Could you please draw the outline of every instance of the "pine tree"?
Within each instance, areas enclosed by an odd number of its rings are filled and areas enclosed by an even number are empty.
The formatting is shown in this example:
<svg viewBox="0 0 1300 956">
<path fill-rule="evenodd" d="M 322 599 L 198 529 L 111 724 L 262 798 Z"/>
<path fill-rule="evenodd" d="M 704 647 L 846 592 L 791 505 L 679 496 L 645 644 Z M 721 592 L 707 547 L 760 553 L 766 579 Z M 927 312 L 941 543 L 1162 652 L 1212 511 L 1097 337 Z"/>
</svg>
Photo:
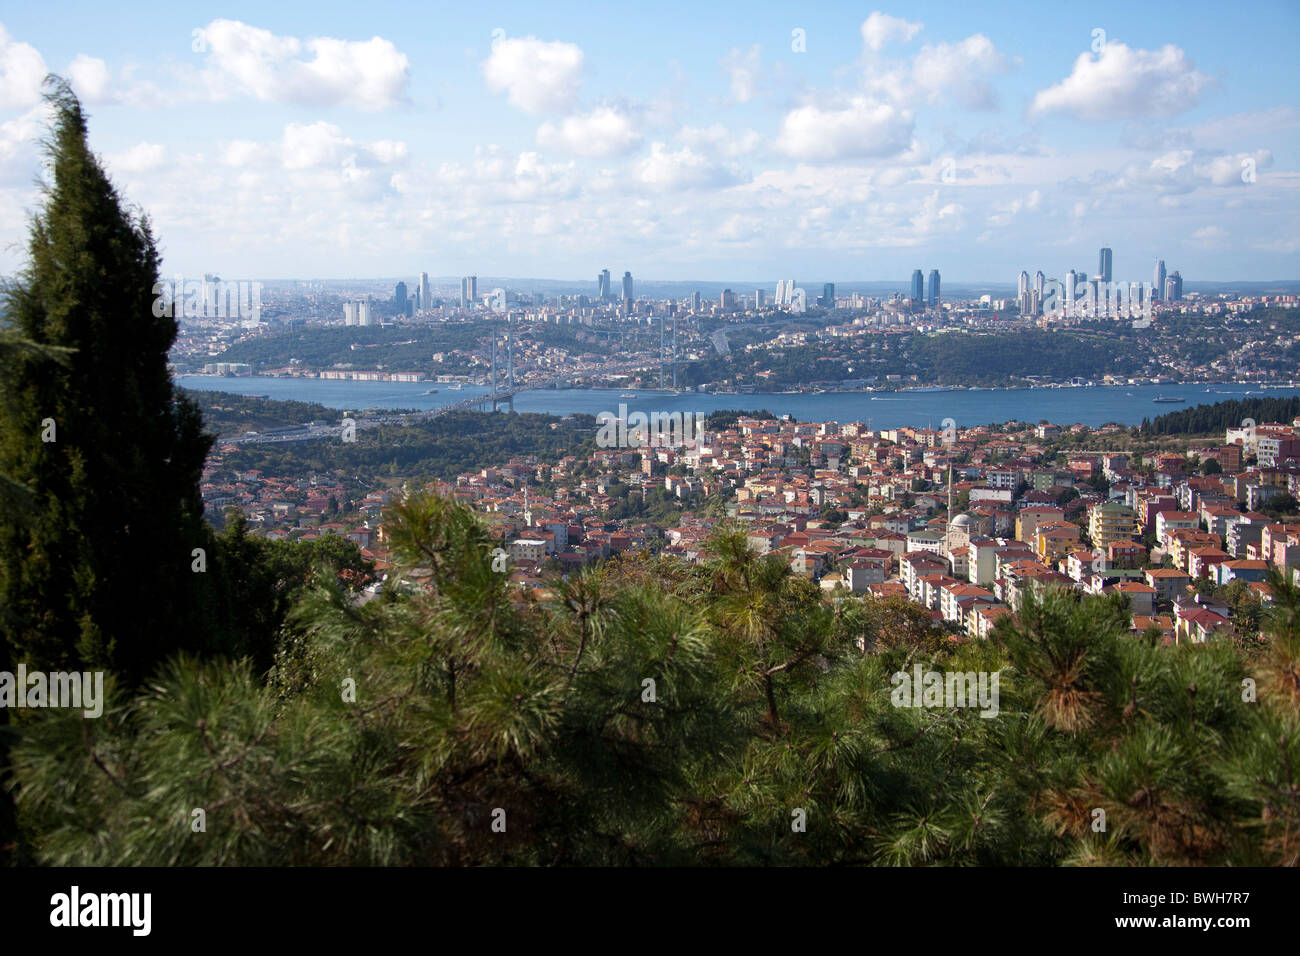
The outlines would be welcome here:
<svg viewBox="0 0 1300 956">
<path fill-rule="evenodd" d="M 177 334 L 175 319 L 155 307 L 159 257 L 147 218 L 128 211 L 87 143 L 87 123 L 79 102 L 62 80 L 50 77 L 46 97 L 54 115 L 45 148 L 52 176 L 29 230 L 29 260 L 5 295 L 5 312 L 15 333 L 37 345 L 71 349 L 64 367 L 35 354 L 18 354 L 0 368 L 0 470 L 32 493 L 28 522 L 0 517 L 0 595 L 9 614 L 2 631 L 14 657 L 38 668 L 110 668 L 131 682 L 139 681 L 173 648 L 205 646 L 211 637 L 202 628 L 203 575 L 193 570 L 194 549 L 210 547 L 210 535 L 203 522 L 198 480 L 211 439 L 203 433 L 197 406 L 176 393 L 167 368 L 167 353 Z"/>
</svg>

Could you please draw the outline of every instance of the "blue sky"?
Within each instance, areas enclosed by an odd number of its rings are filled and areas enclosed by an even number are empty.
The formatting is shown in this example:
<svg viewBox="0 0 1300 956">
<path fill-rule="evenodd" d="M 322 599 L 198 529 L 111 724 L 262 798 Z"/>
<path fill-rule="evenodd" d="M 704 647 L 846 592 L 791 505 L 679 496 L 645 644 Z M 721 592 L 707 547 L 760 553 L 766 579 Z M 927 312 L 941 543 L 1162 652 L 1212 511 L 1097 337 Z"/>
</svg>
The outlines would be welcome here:
<svg viewBox="0 0 1300 956">
<path fill-rule="evenodd" d="M 913 268 L 939 268 L 947 281 L 1012 280 L 1022 268 L 1054 275 L 1095 265 L 1097 246 L 1113 246 L 1117 279 L 1147 280 L 1157 256 L 1191 280 L 1300 279 L 1300 110 L 1294 42 L 1300 31 L 1300 5 L 1252 2 L 1247 9 L 1207 3 L 912 3 L 896 7 L 830 3 L 492 4 L 195 4 L 119 6 L 58 2 L 0 11 L 0 272 L 15 268 L 41 165 L 32 141 L 42 128 L 39 77 L 49 70 L 69 76 L 91 115 L 91 138 L 127 198 L 152 214 L 168 270 L 252 279 L 470 274 L 584 279 L 603 268 L 653 279 L 906 281 Z"/>
</svg>

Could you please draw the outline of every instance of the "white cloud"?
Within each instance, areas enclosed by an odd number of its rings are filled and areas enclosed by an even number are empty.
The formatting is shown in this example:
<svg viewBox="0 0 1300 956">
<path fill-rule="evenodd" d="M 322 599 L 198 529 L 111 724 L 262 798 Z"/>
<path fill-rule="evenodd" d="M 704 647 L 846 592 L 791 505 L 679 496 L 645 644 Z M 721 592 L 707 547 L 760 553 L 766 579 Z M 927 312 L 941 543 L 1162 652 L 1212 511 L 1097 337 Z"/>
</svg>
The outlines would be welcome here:
<svg viewBox="0 0 1300 956">
<path fill-rule="evenodd" d="M 1257 178 L 1259 172 L 1274 165 L 1271 151 L 1262 150 L 1251 153 L 1219 154 L 1190 150 L 1175 150 L 1157 156 L 1144 165 L 1137 163 L 1127 164 L 1116 176 L 1100 171 L 1094 176 L 1106 191 L 1119 192 L 1135 187 L 1153 188 L 1162 193 L 1187 193 L 1208 185 L 1229 187 L 1251 185 L 1251 177 L 1242 175 L 1249 169 Z"/>
<path fill-rule="evenodd" d="M 365 153 L 369 155 L 375 163 L 382 165 L 392 165 L 405 163 L 410 155 L 406 142 L 393 140 L 380 140 L 371 143 L 364 147 Z"/>
<path fill-rule="evenodd" d="M 111 75 L 104 60 L 80 54 L 69 64 L 66 73 L 67 80 L 82 101 L 90 104 L 107 102 L 110 98 Z"/>
<path fill-rule="evenodd" d="M 861 31 L 865 47 L 874 52 L 878 52 L 888 45 L 895 42 L 910 42 L 923 28 L 923 24 L 894 17 L 876 10 L 868 16 L 861 25 Z"/>
<path fill-rule="evenodd" d="M 921 211 L 910 220 L 918 237 L 923 237 L 936 232 L 952 232 L 960 230 L 963 224 L 963 208 L 960 204 L 952 203 L 940 204 L 940 192 L 935 190 L 923 199 Z"/>
<path fill-rule="evenodd" d="M 122 152 L 111 154 L 107 159 L 110 169 L 116 172 L 131 174 L 151 171 L 163 167 L 166 156 L 166 147 L 160 144 L 142 142 Z"/>
<path fill-rule="evenodd" d="M 232 140 L 222 144 L 219 151 L 219 161 L 225 165 L 236 167 L 246 167 L 262 163 L 269 158 L 270 152 L 262 144 L 248 140 Z"/>
<path fill-rule="evenodd" d="M 285 128 L 280 145 L 280 160 L 285 169 L 302 170 L 323 167 L 345 167 L 353 171 L 346 174 L 354 178 L 367 175 L 359 168 L 400 164 L 406 161 L 408 153 L 406 144 L 400 141 L 382 140 L 364 144 L 355 141 L 346 135 L 339 126 L 321 121 L 310 124 L 289 123 Z M 224 160 L 231 165 L 246 164 L 255 160 L 262 154 L 255 144 L 237 141 L 228 145 Z"/>
<path fill-rule="evenodd" d="M 284 167 L 288 169 L 303 169 L 318 166 L 340 164 L 345 156 L 351 154 L 353 141 L 345 135 L 340 127 L 321 121 L 310 124 L 289 123 L 284 129 L 281 156 Z"/>
<path fill-rule="evenodd" d="M 738 49 L 733 49 L 722 59 L 721 64 L 728 75 L 731 98 L 737 103 L 747 103 L 754 99 L 758 92 L 758 86 L 761 68 L 760 61 L 760 47 L 756 45 L 744 52 Z"/>
<path fill-rule="evenodd" d="M 0 108 L 25 108 L 40 101 L 41 85 L 47 72 L 45 61 L 39 51 L 30 44 L 13 39 L 2 24 L 0 24 Z"/>
<path fill-rule="evenodd" d="M 49 119 L 49 111 L 45 103 L 40 103 L 19 116 L 0 124 L 0 183 L 29 184 L 39 166 L 39 159 L 36 141 L 43 131 Z"/>
<path fill-rule="evenodd" d="M 913 61 L 912 79 L 917 88 L 932 101 L 938 101 L 946 90 L 962 105 L 972 109 L 991 109 L 997 106 L 997 97 L 986 77 L 1004 72 L 1011 67 L 1006 57 L 998 51 L 992 42 L 982 34 L 975 34 L 957 43 L 942 43 L 924 46 Z"/>
<path fill-rule="evenodd" d="M 787 155 L 800 159 L 815 160 L 834 160 L 850 158 L 880 158 L 900 155 L 911 145 L 914 124 L 912 114 L 887 103 L 873 103 L 859 96 L 841 108 L 823 108 L 816 105 L 808 105 L 791 110 L 783 120 L 776 148 Z"/>
<path fill-rule="evenodd" d="M 1223 245 L 1228 237 L 1227 231 L 1218 226 L 1205 226 L 1195 230 L 1191 235 L 1189 241 L 1206 249 Z"/>
<path fill-rule="evenodd" d="M 391 108 L 403 102 L 409 78 L 409 60 L 391 42 L 377 36 L 362 42 L 321 37 L 305 40 L 283 36 L 236 21 L 216 19 L 202 29 L 207 51 L 203 75 L 210 98 L 218 101 L 245 94 L 264 101 L 287 102 L 319 106 L 344 106 L 373 111 Z"/>
<path fill-rule="evenodd" d="M 538 153 L 529 151 L 514 156 L 498 146 L 476 147 L 474 160 L 471 164 L 441 163 L 433 179 L 439 188 L 453 190 L 461 200 L 489 206 L 498 205 L 504 202 L 527 202 L 550 203 L 565 200 L 577 193 L 579 184 L 574 163 L 550 164 L 544 163 Z"/>
<path fill-rule="evenodd" d="M 1215 185 L 1226 186 L 1251 185 L 1254 176 L 1261 170 L 1271 167 L 1273 163 L 1272 151 L 1260 150 L 1250 153 L 1241 153 L 1214 157 L 1194 167 L 1196 174 Z"/>
<path fill-rule="evenodd" d="M 1023 198 L 1018 197 L 1005 203 L 994 203 L 992 207 L 993 211 L 988 217 L 988 225 L 998 227 L 1006 227 L 1021 212 L 1026 210 L 1035 211 L 1040 208 L 1042 196 L 1040 191 L 1036 189 Z"/>
<path fill-rule="evenodd" d="M 564 151 L 572 154 L 591 157 L 607 157 L 625 154 L 639 147 L 642 138 L 633 121 L 626 111 L 614 106 L 600 106 L 587 113 L 567 116 L 557 125 L 550 122 L 542 123 L 537 132 L 537 141 L 539 145 Z"/>
<path fill-rule="evenodd" d="M 584 61 L 583 51 L 576 44 L 559 41 L 546 42 L 530 36 L 519 38 L 506 38 L 495 41 L 489 55 L 482 65 L 483 76 L 489 89 L 494 92 L 506 92 L 508 101 L 516 107 L 532 114 L 565 110 L 572 106 L 576 99 Z"/>
<path fill-rule="evenodd" d="M 1099 121 L 1172 115 L 1194 106 L 1215 80 L 1198 71 L 1180 48 L 1168 43 L 1158 51 L 1134 49 L 1121 42 L 1110 41 L 1096 58 L 1086 52 L 1078 57 L 1070 75 L 1059 83 L 1036 93 L 1030 108 L 1030 116 L 1038 116 L 1053 112 L 1065 112 L 1087 120 Z"/>
<path fill-rule="evenodd" d="M 687 146 L 675 151 L 660 142 L 652 143 L 650 155 L 636 163 L 636 177 L 643 184 L 655 190 L 672 191 L 696 188 L 719 187 L 733 184 L 738 181 L 737 175 Z"/>
</svg>

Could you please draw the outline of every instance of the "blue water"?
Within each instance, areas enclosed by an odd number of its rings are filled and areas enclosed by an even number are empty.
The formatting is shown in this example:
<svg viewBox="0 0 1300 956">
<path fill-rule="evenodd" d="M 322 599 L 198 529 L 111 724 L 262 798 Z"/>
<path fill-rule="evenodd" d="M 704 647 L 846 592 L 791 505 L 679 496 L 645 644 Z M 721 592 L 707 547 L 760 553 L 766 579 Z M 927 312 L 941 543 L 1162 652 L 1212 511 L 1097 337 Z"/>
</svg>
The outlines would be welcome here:
<svg viewBox="0 0 1300 956">
<path fill-rule="evenodd" d="M 1110 421 L 1133 426 L 1148 418 L 1197 405 L 1245 397 L 1289 397 L 1300 394 L 1300 388 L 1261 389 L 1256 385 L 1200 385 L 1157 385 L 929 392 L 789 394 L 736 394 L 674 393 L 640 389 L 542 389 L 520 393 L 514 400 L 515 411 L 557 414 L 619 412 L 620 403 L 630 411 L 707 413 L 719 409 L 764 409 L 806 421 L 870 422 L 874 428 L 939 426 L 949 416 L 961 427 L 1018 420 L 1096 426 Z M 361 382 L 296 378 L 180 376 L 176 380 L 182 387 L 313 402 L 341 410 L 384 409 L 430 409 L 489 393 L 487 387 L 467 386 L 457 391 L 427 383 Z M 1151 400 L 1160 395 L 1187 399 L 1183 404 L 1156 404 Z M 618 398 L 624 391 L 636 394 L 635 400 Z M 438 394 L 424 395 L 429 387 L 439 387 Z"/>
</svg>

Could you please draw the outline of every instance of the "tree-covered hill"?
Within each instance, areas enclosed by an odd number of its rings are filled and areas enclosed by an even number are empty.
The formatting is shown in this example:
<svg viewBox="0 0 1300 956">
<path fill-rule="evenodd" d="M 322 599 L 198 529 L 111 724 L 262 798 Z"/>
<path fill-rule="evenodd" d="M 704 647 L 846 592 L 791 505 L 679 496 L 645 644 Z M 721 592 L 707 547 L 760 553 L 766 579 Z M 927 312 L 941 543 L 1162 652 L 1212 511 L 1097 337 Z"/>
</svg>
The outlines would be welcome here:
<svg viewBox="0 0 1300 956">
<path fill-rule="evenodd" d="M 209 432 L 225 437 L 241 434 L 250 430 L 260 431 L 272 428 L 292 426 L 312 421 L 337 421 L 341 415 L 338 411 L 317 403 L 288 400 L 281 400 L 198 389 L 180 390 L 197 404 Z"/>
<path fill-rule="evenodd" d="M 356 430 L 356 442 L 344 442 L 336 438 L 261 444 L 246 444 L 223 454 L 223 466 L 233 470 L 260 469 L 268 476 L 296 477 L 307 473 L 340 471 L 365 482 L 398 475 L 417 480 L 449 479 L 460 473 L 506 463 L 515 456 L 535 455 L 543 461 L 553 461 L 565 454 L 589 455 L 595 446 L 596 423 L 593 416 L 577 415 L 565 419 L 536 413 L 491 413 L 465 410 L 447 413 L 429 421 Z"/>
<path fill-rule="evenodd" d="M 1197 405 L 1161 415 L 1152 420 L 1144 419 L 1140 430 L 1146 435 L 1204 434 L 1221 433 L 1226 429 L 1242 427 L 1244 421 L 1251 420 L 1258 424 L 1271 422 L 1289 423 L 1300 415 L 1300 396 L 1264 396 Z"/>
</svg>

